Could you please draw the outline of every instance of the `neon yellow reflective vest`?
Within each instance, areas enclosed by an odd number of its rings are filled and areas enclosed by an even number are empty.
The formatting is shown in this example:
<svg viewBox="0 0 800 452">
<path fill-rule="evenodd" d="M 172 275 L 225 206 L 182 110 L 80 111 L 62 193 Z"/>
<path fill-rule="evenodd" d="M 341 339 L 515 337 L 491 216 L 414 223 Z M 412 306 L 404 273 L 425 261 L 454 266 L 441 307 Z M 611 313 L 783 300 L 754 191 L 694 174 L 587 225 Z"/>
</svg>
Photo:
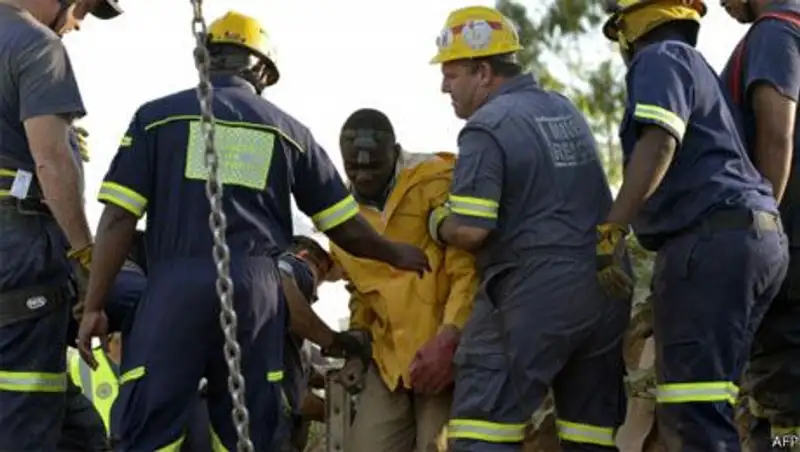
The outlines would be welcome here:
<svg viewBox="0 0 800 452">
<path fill-rule="evenodd" d="M 92 403 L 102 418 L 107 432 L 110 432 L 110 414 L 113 403 L 118 394 L 119 380 L 117 366 L 112 362 L 101 348 L 94 349 L 94 355 L 99 367 L 93 371 L 81 358 L 77 350 L 73 348 L 67 348 L 68 368 L 71 379 L 77 386 L 81 388 L 83 393 Z"/>
</svg>

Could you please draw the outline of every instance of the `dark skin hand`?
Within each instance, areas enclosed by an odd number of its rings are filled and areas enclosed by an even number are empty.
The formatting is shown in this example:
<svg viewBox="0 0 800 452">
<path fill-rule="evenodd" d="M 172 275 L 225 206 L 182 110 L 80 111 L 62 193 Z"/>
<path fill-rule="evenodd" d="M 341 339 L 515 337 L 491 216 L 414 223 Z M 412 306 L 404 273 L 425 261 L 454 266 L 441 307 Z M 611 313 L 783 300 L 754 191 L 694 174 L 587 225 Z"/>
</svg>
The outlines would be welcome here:
<svg viewBox="0 0 800 452">
<path fill-rule="evenodd" d="M 677 148 L 677 140 L 665 130 L 657 126 L 644 124 L 624 174 L 623 184 L 608 215 L 607 222 L 622 225 L 629 225 L 645 203 L 660 185 L 669 168 Z"/>
<path fill-rule="evenodd" d="M 328 326 L 313 310 L 308 300 L 306 300 L 296 283 L 291 277 L 282 276 L 282 285 L 287 302 L 290 319 L 290 328 L 291 332 L 324 348 L 328 348 L 332 346 L 334 339 L 334 332 Z"/>
<path fill-rule="evenodd" d="M 753 153 L 754 163 L 759 170 L 772 184 L 775 198 L 780 203 L 783 198 L 790 175 L 794 143 L 794 131 L 796 112 L 796 102 L 780 93 L 771 84 L 759 83 L 750 90 L 750 98 L 756 121 L 756 134 Z"/>
<path fill-rule="evenodd" d="M 348 253 L 356 257 L 384 262 L 398 269 L 417 272 L 421 277 L 423 273 L 431 271 L 427 256 L 423 251 L 412 245 L 391 241 L 378 234 L 366 220 L 359 214 L 338 226 L 325 232 L 329 239 Z"/>
<path fill-rule="evenodd" d="M 460 225 L 457 218 L 450 216 L 441 223 L 439 230 L 439 237 L 447 244 L 469 252 L 475 252 L 481 247 L 491 231 L 486 229 L 470 226 Z"/>
<path fill-rule="evenodd" d="M 108 321 L 105 314 L 105 301 L 112 285 L 124 262 L 131 247 L 133 237 L 138 219 L 127 211 L 112 204 L 107 204 L 100 220 L 92 259 L 89 282 L 84 311 L 79 330 L 77 341 L 77 347 L 83 360 L 93 369 L 97 368 L 97 363 L 92 352 L 91 341 L 93 337 L 97 337 L 106 342 L 108 335 Z"/>
<path fill-rule="evenodd" d="M 313 369 L 311 374 L 309 378 L 309 386 L 314 389 L 324 389 L 326 385 L 325 376 L 319 372 Z"/>
<path fill-rule="evenodd" d="M 309 391 L 306 393 L 301 405 L 301 414 L 305 419 L 322 423 L 325 423 L 325 401 L 321 398 Z"/>
</svg>

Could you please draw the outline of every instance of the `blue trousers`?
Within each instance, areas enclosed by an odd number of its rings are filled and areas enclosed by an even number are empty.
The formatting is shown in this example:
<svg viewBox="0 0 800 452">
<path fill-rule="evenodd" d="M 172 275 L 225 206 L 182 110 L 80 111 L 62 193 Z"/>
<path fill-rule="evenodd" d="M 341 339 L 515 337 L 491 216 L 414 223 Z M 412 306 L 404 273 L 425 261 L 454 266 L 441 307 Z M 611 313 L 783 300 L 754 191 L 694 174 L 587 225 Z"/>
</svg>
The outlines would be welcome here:
<svg viewBox="0 0 800 452">
<path fill-rule="evenodd" d="M 25 451 L 46 452 L 56 450 L 66 403 L 66 329 L 69 315 L 67 280 L 70 270 L 66 258 L 66 243 L 58 226 L 52 218 L 46 215 L 20 213 L 14 206 L 2 205 L 0 209 L 0 293 L 6 294 L 35 287 L 48 287 L 47 296 L 29 298 L 26 305 L 33 312 L 31 317 L 0 327 L 0 451 L 7 452 Z"/>
<path fill-rule="evenodd" d="M 656 348 L 657 392 L 657 419 L 668 450 L 689 452 L 740 451 L 739 438 L 733 420 L 739 381 L 750 352 L 753 336 L 779 288 L 787 269 L 788 255 L 785 235 L 780 231 L 742 229 L 715 232 L 709 231 L 687 233 L 667 242 L 658 252 L 654 272 L 654 333 Z"/>
<path fill-rule="evenodd" d="M 591 257 L 539 256 L 496 272 L 483 282 L 454 359 L 456 368 L 454 398 L 448 432 L 452 452 L 517 452 L 523 440 L 525 425 L 552 387 L 558 414 L 558 430 L 564 452 L 613 450 L 615 429 L 623 422 L 625 415 L 624 364 L 622 354 L 622 338 L 630 316 L 630 300 L 610 300 L 602 292 L 597 282 L 595 260 Z"/>
<path fill-rule="evenodd" d="M 219 322 L 219 303 L 215 289 L 216 270 L 210 259 L 180 259 L 151 265 L 146 294 L 138 306 L 122 359 L 120 392 L 112 411 L 112 431 L 118 451 L 158 450 L 163 447 L 180 445 L 183 441 L 200 378 L 207 377 L 209 416 L 214 439 L 229 450 L 236 450 L 237 436 L 231 417 L 232 403 L 228 391 L 228 367 L 223 354 L 224 339 Z M 287 321 L 286 308 L 279 282 L 276 261 L 267 257 L 241 258 L 232 260 L 231 273 L 235 289 L 234 303 L 238 318 L 238 338 L 242 355 L 241 368 L 246 381 L 245 402 L 249 411 L 252 440 L 257 451 L 267 450 L 279 423 L 282 407 L 280 392 L 283 361 L 282 352 Z"/>
</svg>

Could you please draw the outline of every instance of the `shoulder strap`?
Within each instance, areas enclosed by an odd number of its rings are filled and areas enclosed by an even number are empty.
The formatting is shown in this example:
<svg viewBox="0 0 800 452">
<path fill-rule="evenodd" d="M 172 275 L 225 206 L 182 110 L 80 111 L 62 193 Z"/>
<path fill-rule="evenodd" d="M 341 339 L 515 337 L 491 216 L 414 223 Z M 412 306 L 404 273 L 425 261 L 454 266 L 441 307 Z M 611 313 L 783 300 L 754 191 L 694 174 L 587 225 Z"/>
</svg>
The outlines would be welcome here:
<svg viewBox="0 0 800 452">
<path fill-rule="evenodd" d="M 761 16 L 753 23 L 737 45 L 733 53 L 731 70 L 728 75 L 728 87 L 735 105 L 741 105 L 744 100 L 743 84 L 744 74 L 743 72 L 746 42 L 748 36 L 751 30 L 761 21 L 767 19 L 772 19 L 783 20 L 800 28 L 800 14 L 788 11 L 777 11 L 775 12 L 766 13 Z"/>
</svg>

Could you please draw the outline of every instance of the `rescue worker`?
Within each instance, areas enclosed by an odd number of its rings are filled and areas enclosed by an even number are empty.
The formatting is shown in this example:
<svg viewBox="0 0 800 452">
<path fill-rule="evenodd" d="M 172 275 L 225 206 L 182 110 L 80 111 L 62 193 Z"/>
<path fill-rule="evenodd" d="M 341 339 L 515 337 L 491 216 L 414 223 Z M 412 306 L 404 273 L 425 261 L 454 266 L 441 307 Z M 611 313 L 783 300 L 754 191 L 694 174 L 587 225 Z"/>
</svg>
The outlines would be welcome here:
<svg viewBox="0 0 800 452">
<path fill-rule="evenodd" d="M 304 338 L 310 338 L 334 351 L 338 342 L 348 341 L 337 336 L 346 336 L 332 331 L 310 307 L 316 299 L 316 288 L 324 281 L 335 281 L 328 276 L 332 267 L 332 262 L 327 252 L 311 238 L 295 235 L 288 251 L 281 256 L 278 265 L 281 272 L 282 284 L 290 314 L 290 333 L 287 338 L 284 354 L 285 365 L 283 387 L 287 405 L 280 432 L 276 440 L 275 450 L 303 450 L 303 431 L 307 432 L 303 418 L 303 404 L 309 382 L 311 369 L 306 357 Z M 106 310 L 112 332 L 115 324 L 119 324 L 124 334 L 129 330 L 134 312 L 144 287 L 134 283 L 136 278 L 122 279 L 123 275 L 132 271 L 127 269 L 134 262 L 126 261 L 112 291 Z M 190 408 L 192 418 L 182 450 L 205 450 L 209 435 L 207 405 L 202 383 L 198 402 Z M 87 374 L 99 372 L 90 370 L 85 362 L 81 362 L 80 373 L 73 374 L 73 378 L 87 378 Z M 131 255 L 136 256 L 140 252 L 134 245 Z M 96 357 L 101 350 L 94 349 Z M 98 410 L 102 410 L 104 406 L 97 406 Z M 131 261 L 136 261 L 137 257 L 132 257 Z M 101 368 L 103 363 L 98 357 Z"/>
<path fill-rule="evenodd" d="M 106 308 L 110 330 L 114 333 L 108 342 L 108 354 L 99 346 L 94 347 L 93 352 L 100 366 L 94 371 L 81 359 L 77 350 L 71 347 L 67 349 L 67 368 L 69 376 L 67 395 L 67 406 L 59 449 L 66 451 L 82 450 L 89 452 L 100 452 L 110 450 L 110 410 L 118 392 L 118 379 L 119 347 L 112 346 L 120 341 L 113 336 L 127 336 L 139 300 L 143 294 L 146 286 L 146 259 L 143 254 L 143 231 L 136 231 L 131 251 L 110 292 Z M 78 302 L 72 310 L 82 314 L 82 304 Z M 75 343 L 74 335 L 67 343 Z"/>
<path fill-rule="evenodd" d="M 55 30 L 62 31 L 66 10 L 52 0 L 1 0 L 0 5 L 0 52 L 3 56 L 0 72 L 0 173 L 0 249 L 4 250 L 0 264 L 0 436 L 0 450 L 56 450 L 65 406 L 65 344 L 69 309 L 68 298 L 69 258 L 88 266 L 92 239 L 81 201 L 79 170 L 73 161 L 67 138 L 71 120 L 86 115 L 69 57 Z M 72 251 L 66 256 L 60 243 L 67 243 Z M 80 3 L 88 11 L 90 5 Z"/>
<path fill-rule="evenodd" d="M 421 279 L 412 274 L 400 274 L 385 264 L 363 260 L 332 244 L 331 251 L 350 283 L 350 331 L 371 339 L 373 363 L 367 366 L 359 366 L 366 374 L 345 382 L 348 388 L 362 387 L 347 447 L 354 452 L 401 452 L 435 450 L 438 438 L 447 422 L 452 398 L 452 357 L 459 340 L 461 330 L 470 312 L 477 280 L 472 256 L 453 247 L 439 246 L 427 234 L 427 214 L 432 207 L 446 202 L 456 157 L 450 153 L 418 154 L 407 152 L 397 141 L 392 124 L 385 114 L 373 109 L 360 109 L 351 114 L 344 123 L 340 135 L 341 155 L 353 195 L 359 204 L 362 215 L 387 238 L 412 243 L 425 250 L 432 264 L 432 272 Z"/>
<path fill-rule="evenodd" d="M 143 104 L 136 112 L 100 189 L 99 200 L 106 204 L 97 232 L 97 245 L 77 344 L 82 356 L 93 368 L 97 365 L 91 352 L 91 337 L 105 337 L 109 325 L 103 308 L 108 290 L 123 263 L 138 219 L 147 213 L 148 284 L 126 343 L 121 366 L 121 389 L 112 414 L 112 424 L 119 425 L 118 451 L 156 450 L 181 444 L 188 416 L 187 407 L 194 398 L 200 378 L 207 377 L 210 418 L 217 447 L 236 448 L 237 436 L 230 414 L 233 407 L 227 384 L 228 368 L 223 352 L 224 337 L 219 324 L 219 301 L 215 288 L 217 273 L 211 254 L 213 239 L 208 227 L 209 208 L 205 192 L 207 172 L 196 89 L 192 88 Z M 426 257 L 418 248 L 382 239 L 359 214 L 356 205 L 326 154 L 303 125 L 260 96 L 263 90 L 280 79 L 267 34 L 256 19 L 231 11 L 210 25 L 208 34 L 217 148 L 220 157 L 219 180 L 226 186 L 222 196 L 230 258 L 230 272 L 235 291 L 233 302 L 238 318 L 237 337 L 241 350 L 241 370 L 247 382 L 245 398 L 255 450 L 264 450 L 271 444 L 281 411 L 280 392 L 286 317 L 276 258 L 290 244 L 292 227 L 290 195 L 322 232 L 356 255 L 388 262 L 397 268 L 423 273 L 429 269 Z"/>
<path fill-rule="evenodd" d="M 733 418 L 740 377 L 751 347 L 752 335 L 779 288 L 788 264 L 787 247 L 772 189 L 748 158 L 729 99 L 718 76 L 694 47 L 706 6 L 702 1 L 664 0 L 630 0 L 617 3 L 603 29 L 606 38 L 618 43 L 627 65 L 627 105 L 620 131 L 625 166 L 624 181 L 609 215 L 598 228 L 598 250 L 608 256 L 623 245 L 630 224 L 644 248 L 657 252 L 653 278 L 653 326 L 656 351 L 657 411 L 659 430 L 668 450 L 697 451 L 741 449 Z"/>
<path fill-rule="evenodd" d="M 304 450 L 308 432 L 303 439 L 304 426 L 302 409 L 311 376 L 311 365 L 308 358 L 308 343 L 305 338 L 327 349 L 329 353 L 342 355 L 342 350 L 333 350 L 342 342 L 350 342 L 347 346 L 351 350 L 348 355 L 359 355 L 368 360 L 369 347 L 362 344 L 345 333 L 336 333 L 313 311 L 312 306 L 317 300 L 317 289 L 324 281 L 331 281 L 328 276 L 333 268 L 333 262 L 329 254 L 314 240 L 305 236 L 295 236 L 289 249 L 280 258 L 278 265 L 281 272 L 282 285 L 289 309 L 290 331 L 287 336 L 284 351 L 285 372 L 284 377 L 284 393 L 286 397 L 287 408 L 279 437 L 279 450 L 288 452 Z"/>
<path fill-rule="evenodd" d="M 800 138 L 796 116 L 798 96 L 800 92 L 800 5 L 796 2 L 770 0 L 722 1 L 727 13 L 741 23 L 752 23 L 751 27 L 731 56 L 721 78 L 726 83 L 737 110 L 743 117 L 744 139 L 751 158 L 762 175 L 770 181 L 780 206 L 781 219 L 789 241 L 790 261 L 788 272 L 780 291 L 767 312 L 754 339 L 751 358 L 743 385 L 753 401 L 754 414 L 759 420 L 747 438 L 760 450 L 771 450 L 771 437 L 782 435 L 800 435 L 800 367 L 800 258 L 800 178 L 797 172 L 799 159 L 795 156 Z"/>
<path fill-rule="evenodd" d="M 525 425 L 553 387 L 557 416 L 557 428 L 563 451 L 614 450 L 614 432 L 624 419 L 625 397 L 623 379 L 622 339 L 629 317 L 632 282 L 630 270 L 617 261 L 610 267 L 618 277 L 606 286 L 599 283 L 596 270 L 595 226 L 604 219 L 611 204 L 611 195 L 589 124 L 577 108 L 564 96 L 541 89 L 532 75 L 523 72 L 515 57 L 521 46 L 512 23 L 495 9 L 477 6 L 453 10 L 437 40 L 438 52 L 430 63 L 442 65 L 442 91 L 450 96 L 456 116 L 467 121 L 458 138 L 459 153 L 448 203 L 431 211 L 430 234 L 437 240 L 475 253 L 481 281 L 473 312 L 464 329 L 454 362 L 456 369 L 454 401 L 448 432 L 452 451 L 517 451 L 524 439 Z"/>
</svg>

